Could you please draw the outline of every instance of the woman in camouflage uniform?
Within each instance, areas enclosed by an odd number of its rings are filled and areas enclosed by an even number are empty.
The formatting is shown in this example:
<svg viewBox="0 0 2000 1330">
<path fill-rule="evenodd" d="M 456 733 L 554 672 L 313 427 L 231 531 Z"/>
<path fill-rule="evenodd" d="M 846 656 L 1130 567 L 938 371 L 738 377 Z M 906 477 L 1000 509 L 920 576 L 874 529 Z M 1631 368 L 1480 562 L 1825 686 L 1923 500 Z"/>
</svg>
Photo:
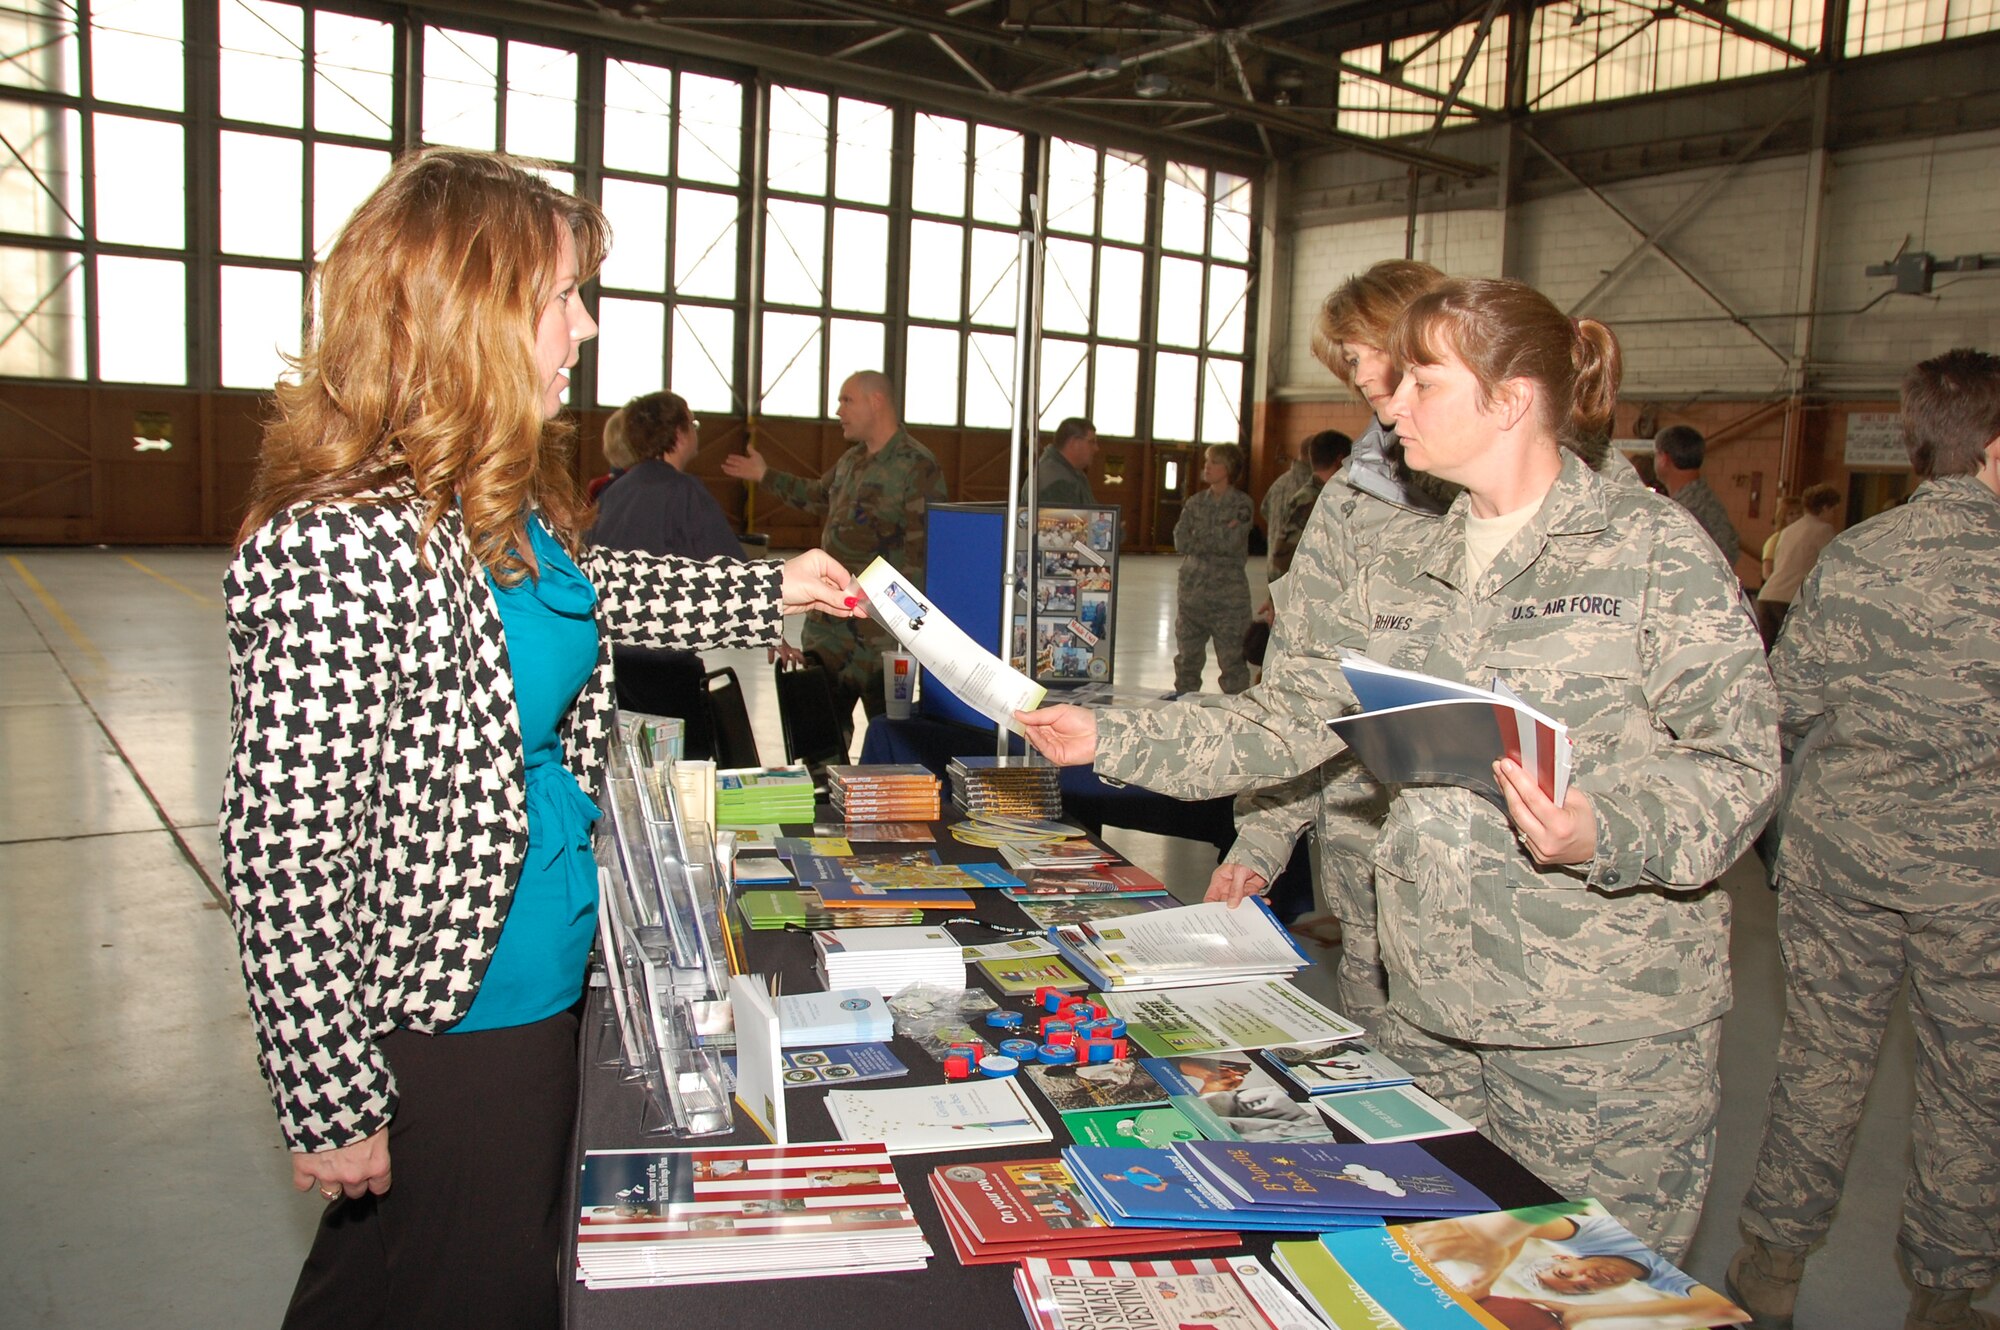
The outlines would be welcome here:
<svg viewBox="0 0 2000 1330">
<path fill-rule="evenodd" d="M 1410 465 L 1467 490 L 1439 521 L 1391 525 L 1374 560 L 1293 591 L 1315 640 L 1246 694 L 1217 704 L 1136 711 L 1053 708 L 1025 715 L 1024 727 L 1044 753 L 1182 797 L 1213 796 L 1296 774 L 1337 749 L 1322 721 L 1354 705 L 1337 665 L 1342 646 L 1388 664 L 1484 685 L 1497 677 L 1570 728 L 1575 780 L 1558 806 L 1514 762 L 1495 764 L 1506 807 L 1458 786 L 1398 786 L 1375 860 L 1378 915 L 1391 1004 L 1377 1043 L 1558 1190 L 1596 1197 L 1671 1260 L 1686 1252 L 1710 1175 L 1719 1091 L 1719 1019 L 1729 1002 L 1727 898 L 1707 885 L 1745 849 L 1766 814 L 1777 784 L 1776 697 L 1731 572 L 1694 521 L 1658 496 L 1601 478 L 1585 459 L 1603 450 L 1621 366 L 1616 341 L 1602 324 L 1570 321 L 1537 292 L 1516 282 L 1454 281 L 1411 304 L 1390 346 L 1405 373 L 1390 410 Z"/>
</svg>

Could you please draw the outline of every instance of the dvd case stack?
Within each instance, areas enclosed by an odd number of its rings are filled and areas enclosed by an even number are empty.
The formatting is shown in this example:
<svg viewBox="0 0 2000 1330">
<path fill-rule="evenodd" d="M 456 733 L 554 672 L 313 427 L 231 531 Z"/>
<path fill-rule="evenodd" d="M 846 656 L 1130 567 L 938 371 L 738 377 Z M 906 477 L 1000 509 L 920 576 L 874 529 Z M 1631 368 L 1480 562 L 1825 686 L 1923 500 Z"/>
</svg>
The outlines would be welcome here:
<svg viewBox="0 0 2000 1330">
<path fill-rule="evenodd" d="M 906 822 L 935 822 L 941 819 L 941 781 L 931 770 L 916 764 L 829 765 L 827 775 L 829 796 L 839 820 L 851 823 Z"/>
<path fill-rule="evenodd" d="M 1060 769 L 1038 755 L 1021 756 L 953 757 L 949 770 L 954 803 L 967 814 L 997 814 L 1046 819 L 1061 818 Z"/>
</svg>

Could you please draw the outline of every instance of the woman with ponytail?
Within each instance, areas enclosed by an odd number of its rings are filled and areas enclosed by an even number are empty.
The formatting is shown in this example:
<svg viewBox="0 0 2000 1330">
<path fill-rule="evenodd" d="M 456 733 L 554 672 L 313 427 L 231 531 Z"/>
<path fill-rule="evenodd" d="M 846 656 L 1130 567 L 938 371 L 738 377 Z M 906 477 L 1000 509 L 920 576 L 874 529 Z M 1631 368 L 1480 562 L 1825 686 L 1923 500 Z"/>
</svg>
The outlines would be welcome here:
<svg viewBox="0 0 2000 1330">
<path fill-rule="evenodd" d="M 1655 494 L 1598 475 L 1621 371 L 1617 340 L 1601 323 L 1571 321 L 1534 289 L 1506 280 L 1454 280 L 1414 300 L 1396 323 L 1389 348 L 1403 376 L 1387 407 L 1410 467 L 1464 489 L 1442 519 L 1389 525 L 1372 557 L 1349 556 L 1337 602 L 1306 607 L 1317 637 L 1250 691 L 1214 705 L 1133 711 L 1049 708 L 1022 716 L 1029 735 L 1049 756 L 1184 798 L 1209 797 L 1289 777 L 1339 748 L 1323 721 L 1355 704 L 1337 665 L 1341 649 L 1485 688 L 1496 680 L 1567 726 L 1574 745 L 1571 787 L 1559 806 L 1514 761 L 1495 764 L 1502 802 L 1454 785 L 1398 785 L 1375 857 L 1378 922 L 1390 1002 L 1374 1038 L 1420 1081 L 1563 1193 L 1594 1197 L 1671 1260 L 1686 1253 L 1710 1174 L 1719 1097 L 1719 1020 L 1729 1001 L 1727 898 L 1708 885 L 1746 849 L 1766 816 L 1777 780 L 1776 696 L 1731 571 L 1688 515 Z"/>
<path fill-rule="evenodd" d="M 559 417 L 568 369 L 596 328 L 580 293 L 609 244 L 602 212 L 500 155 L 439 148 L 407 155 L 351 219 L 316 274 L 313 330 L 292 380 L 281 385 L 239 545 L 225 578 L 232 675 L 232 749 L 220 824 L 224 868 L 256 1035 L 298 1188 L 322 1206 L 317 1235 L 284 1322 L 289 1327 L 554 1327 L 558 1321 L 560 1193 L 576 1098 L 577 1016 L 598 898 L 590 844 L 613 713 L 610 646 L 757 646 L 779 641 L 781 613 L 853 614 L 845 570 L 819 550 L 782 564 L 666 558 L 582 546 L 585 504 L 569 469 L 573 429 Z"/>
</svg>

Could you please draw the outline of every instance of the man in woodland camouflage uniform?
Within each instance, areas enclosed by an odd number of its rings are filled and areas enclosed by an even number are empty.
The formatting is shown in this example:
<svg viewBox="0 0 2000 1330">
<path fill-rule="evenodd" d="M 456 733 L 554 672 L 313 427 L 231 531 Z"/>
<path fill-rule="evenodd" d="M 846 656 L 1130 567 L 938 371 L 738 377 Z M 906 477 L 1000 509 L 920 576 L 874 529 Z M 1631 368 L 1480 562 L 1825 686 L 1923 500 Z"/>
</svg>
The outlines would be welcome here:
<svg viewBox="0 0 2000 1330">
<path fill-rule="evenodd" d="M 1904 437 L 1921 484 L 1909 501 L 1835 538 L 1804 583 L 1770 661 L 1781 693 L 1783 742 L 1796 756 L 1795 781 L 1776 864 L 1788 1001 L 1767 1128 L 1741 1219 L 1746 1244 L 1729 1266 L 1731 1293 L 1767 1327 L 1789 1326 L 1807 1253 L 1829 1230 L 1887 1019 L 1904 975 L 1911 981 L 1910 1019 L 1917 1035 L 1914 1167 L 1906 1188 L 1898 1260 L 1915 1285 L 1908 1330 L 1995 1330 L 2000 1318 L 1969 1305 L 2000 1273 L 2000 579 L 2000 357 L 1958 349 L 1917 366 L 1903 380 Z"/>
<path fill-rule="evenodd" d="M 825 519 L 820 545 L 852 573 L 858 573 L 877 557 L 884 558 L 920 590 L 925 582 L 926 506 L 948 499 L 943 473 L 935 457 L 902 428 L 889 379 L 877 371 L 861 371 L 848 378 L 840 388 L 837 414 L 845 439 L 853 444 L 821 479 L 811 480 L 773 470 L 753 445 L 723 461 L 724 473 L 740 480 L 764 483 L 777 498 Z M 809 616 L 801 634 L 803 651 L 818 658 L 834 681 L 844 731 L 850 729 L 853 704 L 858 697 L 870 718 L 885 711 L 881 654 L 895 645 L 893 637 L 871 619 L 833 619 L 816 613 Z"/>
</svg>

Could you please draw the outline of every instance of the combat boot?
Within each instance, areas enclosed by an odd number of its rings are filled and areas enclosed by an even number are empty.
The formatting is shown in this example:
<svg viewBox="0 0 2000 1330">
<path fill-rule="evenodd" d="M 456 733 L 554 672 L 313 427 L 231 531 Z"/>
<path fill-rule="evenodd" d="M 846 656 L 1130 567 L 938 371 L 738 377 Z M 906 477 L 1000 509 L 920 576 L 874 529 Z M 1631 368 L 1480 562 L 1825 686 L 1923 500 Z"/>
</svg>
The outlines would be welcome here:
<svg viewBox="0 0 2000 1330">
<path fill-rule="evenodd" d="M 1903 1330 L 2000 1330 L 2000 1316 L 1970 1306 L 1974 1294 L 1972 1290 L 1931 1288 L 1919 1285 L 1914 1290 Z"/>
<path fill-rule="evenodd" d="M 1726 1293 L 1751 1316 L 1749 1324 L 1756 1330 L 1792 1330 L 1796 1302 L 1807 1255 L 1807 1250 L 1777 1246 L 1745 1230 L 1745 1243 L 1734 1255 L 1725 1274 Z"/>
</svg>

